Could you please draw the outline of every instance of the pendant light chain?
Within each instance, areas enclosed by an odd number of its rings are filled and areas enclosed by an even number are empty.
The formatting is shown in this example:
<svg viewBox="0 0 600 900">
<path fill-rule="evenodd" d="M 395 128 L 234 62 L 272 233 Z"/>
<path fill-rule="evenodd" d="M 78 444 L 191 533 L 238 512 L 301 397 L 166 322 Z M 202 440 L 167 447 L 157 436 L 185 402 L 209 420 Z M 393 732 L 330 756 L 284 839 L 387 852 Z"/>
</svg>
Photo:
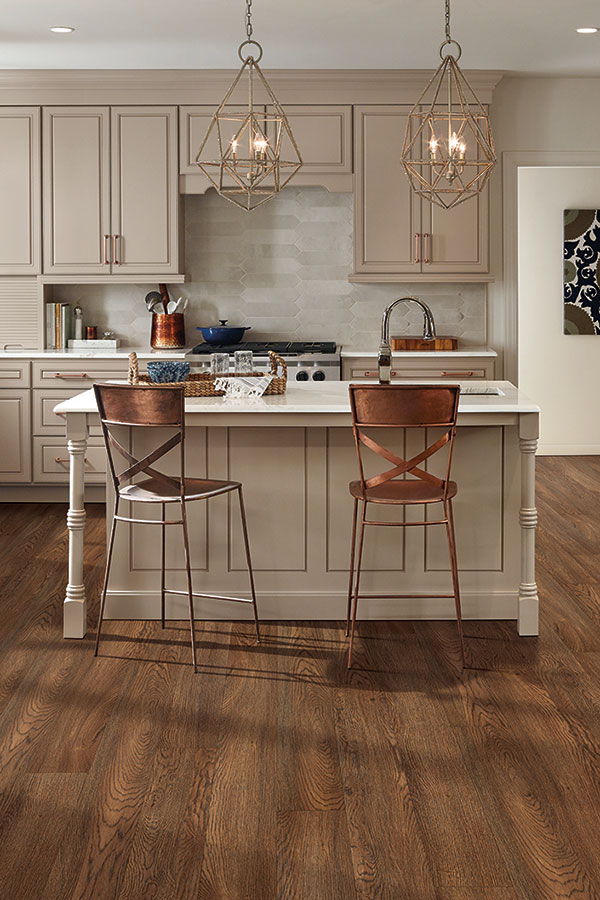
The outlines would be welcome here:
<svg viewBox="0 0 600 900">
<path fill-rule="evenodd" d="M 252 0 L 246 0 L 246 32 L 248 41 L 252 41 L 253 28 L 251 19 L 252 15 Z"/>
<path fill-rule="evenodd" d="M 302 166 L 302 159 L 284 111 L 261 70 L 259 63 L 263 55 L 263 48 L 253 37 L 252 12 L 253 0 L 245 0 L 245 26 L 246 38 L 237 49 L 242 65 L 212 119 L 194 161 L 220 195 L 245 210 L 251 210 L 264 203 L 283 188 Z M 245 87 L 246 95 L 245 109 L 241 94 Z"/>
<path fill-rule="evenodd" d="M 450 0 L 445 0 L 445 36 L 447 44 L 452 42 L 450 30 Z"/>
</svg>

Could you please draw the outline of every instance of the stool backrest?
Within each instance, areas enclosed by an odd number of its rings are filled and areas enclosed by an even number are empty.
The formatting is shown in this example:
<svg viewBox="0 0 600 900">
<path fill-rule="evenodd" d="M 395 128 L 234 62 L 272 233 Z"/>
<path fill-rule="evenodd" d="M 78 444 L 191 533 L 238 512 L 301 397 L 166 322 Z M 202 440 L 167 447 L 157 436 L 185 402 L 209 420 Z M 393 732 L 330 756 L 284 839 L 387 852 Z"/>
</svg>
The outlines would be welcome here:
<svg viewBox="0 0 600 900">
<path fill-rule="evenodd" d="M 176 490 L 183 498 L 185 463 L 184 457 L 185 433 L 184 408 L 184 386 L 107 384 L 93 384 L 111 472 L 116 492 L 124 481 L 130 481 L 134 476 L 142 474 L 155 479 L 171 491 Z M 123 426 L 138 428 L 170 428 L 174 432 L 171 437 L 141 459 L 134 457 L 115 437 L 113 430 Z M 180 448 L 180 469 L 177 477 L 173 477 L 153 468 L 154 463 L 179 444 Z M 123 471 L 117 473 L 113 451 L 117 451 L 129 464 Z"/>
<path fill-rule="evenodd" d="M 368 384 L 350 384 L 349 388 L 353 427 L 361 481 L 363 489 L 371 488 L 405 475 L 409 475 L 436 485 L 446 498 L 451 465 L 460 390 L 459 385 Z M 430 445 L 409 460 L 404 459 L 381 444 L 366 433 L 365 429 L 414 429 L 444 428 L 443 434 Z M 446 473 L 446 477 L 442 480 L 419 466 L 447 444 L 449 444 Z M 364 474 L 362 451 L 363 446 L 392 464 L 392 468 L 368 478 Z"/>
</svg>

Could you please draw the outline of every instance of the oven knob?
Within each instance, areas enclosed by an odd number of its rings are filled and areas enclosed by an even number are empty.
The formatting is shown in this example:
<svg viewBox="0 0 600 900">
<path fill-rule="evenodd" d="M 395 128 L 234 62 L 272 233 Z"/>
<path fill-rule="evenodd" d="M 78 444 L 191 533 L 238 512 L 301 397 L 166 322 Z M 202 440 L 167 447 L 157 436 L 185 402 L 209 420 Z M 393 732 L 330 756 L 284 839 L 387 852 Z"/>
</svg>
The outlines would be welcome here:
<svg viewBox="0 0 600 900">
<path fill-rule="evenodd" d="M 318 381 L 322 381 L 325 380 L 325 373 L 321 370 L 316 370 L 312 375 L 312 380 Z"/>
<path fill-rule="evenodd" d="M 305 371 L 300 370 L 296 374 L 296 380 L 299 381 L 307 381 L 308 379 L 308 373 Z"/>
</svg>

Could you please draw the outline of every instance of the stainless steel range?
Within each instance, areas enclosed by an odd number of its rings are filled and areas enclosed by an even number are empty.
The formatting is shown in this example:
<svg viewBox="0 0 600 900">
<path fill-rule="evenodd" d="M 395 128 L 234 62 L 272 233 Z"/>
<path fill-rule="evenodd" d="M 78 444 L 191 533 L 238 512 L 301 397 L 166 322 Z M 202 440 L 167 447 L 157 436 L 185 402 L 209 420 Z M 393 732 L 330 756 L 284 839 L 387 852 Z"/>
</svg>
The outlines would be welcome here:
<svg viewBox="0 0 600 900">
<path fill-rule="evenodd" d="M 268 352 L 273 351 L 279 354 L 285 361 L 288 367 L 288 378 L 292 381 L 310 381 L 341 380 L 341 363 L 340 348 L 334 342 L 286 341 L 270 341 L 260 342 L 245 341 L 234 345 L 213 345 L 201 342 L 188 353 L 188 361 L 195 367 L 210 367 L 210 353 L 231 353 L 231 366 L 233 370 L 233 353 L 237 350 L 248 350 L 254 353 L 254 368 L 268 370 L 269 362 Z"/>
</svg>

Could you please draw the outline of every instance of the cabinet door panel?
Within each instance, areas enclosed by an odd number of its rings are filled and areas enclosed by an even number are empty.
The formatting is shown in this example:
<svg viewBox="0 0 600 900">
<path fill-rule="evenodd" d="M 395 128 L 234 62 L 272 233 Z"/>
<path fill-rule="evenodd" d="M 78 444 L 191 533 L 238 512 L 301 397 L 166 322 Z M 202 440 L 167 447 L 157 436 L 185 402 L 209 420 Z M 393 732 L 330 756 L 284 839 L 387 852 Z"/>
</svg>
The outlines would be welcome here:
<svg viewBox="0 0 600 900">
<path fill-rule="evenodd" d="M 428 244 L 423 245 L 428 252 L 424 252 L 423 273 L 467 273 L 488 271 L 488 195 L 486 187 L 482 194 L 468 200 L 454 208 L 446 210 L 423 200 L 423 232 L 429 234 Z"/>
<path fill-rule="evenodd" d="M 344 174 L 352 172 L 352 136 L 351 131 L 352 111 L 350 106 L 286 106 L 285 111 L 290 128 L 304 163 L 299 174 L 304 179 L 320 174 Z M 294 147 L 288 135 L 284 130 L 281 140 L 281 159 L 295 161 Z"/>
<path fill-rule="evenodd" d="M 111 263 L 106 261 L 104 235 L 110 232 L 109 110 L 103 107 L 94 108 L 69 107 L 44 109 L 44 272 L 49 273 L 80 274 L 109 274 Z"/>
<path fill-rule="evenodd" d="M 420 231 L 420 198 L 413 194 L 401 166 L 400 157 L 408 119 L 408 107 L 356 107 L 355 145 L 356 155 L 355 247 L 357 272 L 386 273 L 420 273 L 419 252 L 414 235 Z"/>
<path fill-rule="evenodd" d="M 0 275 L 35 274 L 41 272 L 40 235 L 41 207 L 40 132 L 40 108 L 3 108 L 0 112 L 0 145 L 2 149 L 2 165 L 0 169 L 0 254 Z"/>
<path fill-rule="evenodd" d="M 4 437 L 0 445 L 0 482 L 23 483 L 31 481 L 30 410 L 30 391 L 26 389 L 19 389 L 13 390 L 5 389 L 0 392 L 0 428 Z"/>
<path fill-rule="evenodd" d="M 124 107 L 111 109 L 112 123 L 112 205 L 113 273 L 178 273 L 178 178 L 177 155 L 177 113 L 174 107 Z"/>
</svg>

